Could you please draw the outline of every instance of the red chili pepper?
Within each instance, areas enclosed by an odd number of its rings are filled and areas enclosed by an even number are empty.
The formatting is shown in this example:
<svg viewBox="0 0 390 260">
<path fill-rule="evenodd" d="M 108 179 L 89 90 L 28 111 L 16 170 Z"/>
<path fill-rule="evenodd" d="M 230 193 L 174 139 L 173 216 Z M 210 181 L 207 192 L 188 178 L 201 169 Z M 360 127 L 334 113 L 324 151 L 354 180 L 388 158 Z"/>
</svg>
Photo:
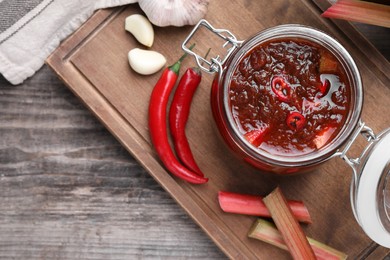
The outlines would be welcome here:
<svg viewBox="0 0 390 260">
<path fill-rule="evenodd" d="M 283 102 L 287 102 L 290 101 L 291 97 L 291 88 L 289 84 L 287 84 L 284 78 L 280 76 L 274 76 L 271 82 L 271 88 L 274 93 L 275 93 L 279 100 Z"/>
<path fill-rule="evenodd" d="M 298 131 L 302 129 L 305 125 L 306 124 L 306 120 L 304 116 L 300 113 L 295 111 L 294 112 L 290 112 L 290 113 L 287 118 L 286 122 L 289 128 L 294 131 Z"/>
<path fill-rule="evenodd" d="M 191 103 L 195 92 L 201 81 L 201 72 L 199 68 L 196 67 L 187 69 L 184 75 L 182 76 L 176 89 L 174 97 L 171 104 L 169 115 L 170 128 L 175 148 L 176 154 L 186 167 L 197 173 L 203 177 L 203 174 L 195 161 L 188 142 L 185 131 L 186 124 L 189 116 Z"/>
<path fill-rule="evenodd" d="M 149 107 L 149 125 L 151 140 L 155 148 L 160 159 L 169 172 L 182 179 L 194 184 L 199 184 L 206 183 L 208 179 L 200 176 L 196 173 L 190 170 L 184 166 L 177 160 L 169 143 L 168 138 L 166 118 L 167 114 L 167 105 L 172 90 L 177 80 L 182 60 L 183 60 L 185 56 L 184 54 L 176 63 L 164 70 L 162 75 L 156 84 L 152 92 Z"/>
<path fill-rule="evenodd" d="M 325 79 L 323 83 L 320 85 L 319 86 L 319 90 L 321 93 L 321 97 L 325 96 L 329 91 L 330 89 L 330 81 L 327 79 Z"/>
</svg>

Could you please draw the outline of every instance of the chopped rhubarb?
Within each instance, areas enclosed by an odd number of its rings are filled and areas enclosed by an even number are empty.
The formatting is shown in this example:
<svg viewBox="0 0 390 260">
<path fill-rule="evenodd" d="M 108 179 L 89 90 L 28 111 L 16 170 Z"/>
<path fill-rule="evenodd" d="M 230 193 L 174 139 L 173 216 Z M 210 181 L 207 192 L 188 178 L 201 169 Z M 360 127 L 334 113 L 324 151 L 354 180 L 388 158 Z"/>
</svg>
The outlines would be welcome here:
<svg viewBox="0 0 390 260">
<path fill-rule="evenodd" d="M 234 192 L 218 191 L 218 197 L 219 205 L 224 212 L 239 214 L 255 216 L 270 217 L 270 213 L 262 200 L 263 198 L 260 196 L 246 194 L 232 193 Z M 298 221 L 305 223 L 312 223 L 310 215 L 305 205 L 300 201 L 289 200 L 288 203 L 290 207 Z"/>
<path fill-rule="evenodd" d="M 253 225 L 250 230 L 248 234 L 249 237 L 254 238 L 273 245 L 285 250 L 289 250 L 288 249 L 281 234 L 277 229 L 273 223 L 267 221 L 262 219 L 258 219 Z M 311 238 L 307 238 L 310 244 L 313 249 L 314 253 L 318 260 L 339 260 L 348 259 L 346 254 L 315 240 Z"/>
<path fill-rule="evenodd" d="M 319 65 L 319 72 L 322 73 L 336 73 L 338 69 L 338 62 L 330 53 L 322 51 L 321 54 Z"/>
<path fill-rule="evenodd" d="M 266 206 L 270 212 L 271 216 L 277 227 L 279 231 L 280 231 L 289 251 L 294 259 L 316 259 L 314 252 L 297 220 L 294 216 L 290 207 L 289 207 L 287 202 L 279 187 L 278 187 L 263 199 Z"/>
<path fill-rule="evenodd" d="M 317 148 L 318 149 L 319 149 L 325 145 L 331 138 L 333 133 L 335 132 L 337 128 L 335 127 L 327 126 L 329 127 L 325 127 L 313 140 L 314 143 Z"/>
<path fill-rule="evenodd" d="M 322 15 L 323 17 L 341 19 L 357 22 L 365 23 L 375 25 L 382 26 L 390 28 L 390 6 L 388 5 L 364 1 L 352 0 L 340 0 L 326 10 Z"/>
<path fill-rule="evenodd" d="M 257 147 L 263 142 L 264 138 L 264 137 L 268 131 L 269 127 L 263 127 L 265 128 L 252 130 L 244 134 L 244 138 L 253 145 Z"/>
</svg>

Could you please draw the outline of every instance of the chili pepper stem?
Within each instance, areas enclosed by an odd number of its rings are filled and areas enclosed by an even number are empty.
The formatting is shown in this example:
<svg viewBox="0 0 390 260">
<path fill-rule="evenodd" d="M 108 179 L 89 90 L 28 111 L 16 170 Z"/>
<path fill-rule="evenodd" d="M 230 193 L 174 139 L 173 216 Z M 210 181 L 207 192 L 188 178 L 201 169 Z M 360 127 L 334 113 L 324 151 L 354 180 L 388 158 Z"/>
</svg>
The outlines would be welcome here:
<svg viewBox="0 0 390 260">
<path fill-rule="evenodd" d="M 168 67 L 168 69 L 172 71 L 173 72 L 178 75 L 179 73 L 179 72 L 181 65 L 182 61 L 185 59 L 188 54 L 189 53 L 184 53 L 179 59 L 177 62 Z M 188 48 L 191 50 L 195 47 L 195 43 L 193 44 Z"/>
</svg>

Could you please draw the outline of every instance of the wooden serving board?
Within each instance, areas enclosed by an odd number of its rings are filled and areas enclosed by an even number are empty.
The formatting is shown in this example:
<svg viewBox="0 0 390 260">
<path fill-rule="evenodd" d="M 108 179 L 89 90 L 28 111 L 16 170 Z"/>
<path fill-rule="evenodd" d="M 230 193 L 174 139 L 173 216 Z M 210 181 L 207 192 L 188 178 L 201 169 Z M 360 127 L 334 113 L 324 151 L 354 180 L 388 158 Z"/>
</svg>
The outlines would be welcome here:
<svg viewBox="0 0 390 260">
<path fill-rule="evenodd" d="M 189 140 L 199 166 L 210 179 L 209 183 L 199 186 L 189 184 L 171 176 L 162 165 L 156 155 L 150 142 L 147 120 L 149 97 L 160 73 L 149 76 L 141 76 L 133 72 L 128 65 L 127 52 L 136 47 L 143 48 L 124 28 L 124 20 L 128 15 L 142 12 L 136 3 L 126 7 L 99 11 L 75 33 L 70 37 L 48 58 L 47 62 L 67 85 L 101 121 L 123 145 L 149 172 L 184 209 L 223 251 L 231 259 L 277 259 L 290 258 L 288 253 L 267 244 L 247 237 L 247 232 L 256 218 L 223 213 L 217 204 L 217 192 L 221 190 L 236 192 L 266 195 L 279 184 L 289 199 L 304 200 L 313 218 L 313 224 L 303 226 L 307 235 L 347 253 L 351 259 L 368 257 L 381 258 L 390 251 L 373 243 L 363 232 L 353 217 L 349 200 L 349 190 L 352 170 L 338 158 L 332 159 L 323 166 L 308 174 L 285 177 L 259 172 L 234 157 L 221 140 L 214 125 L 209 104 L 210 87 L 213 76 L 205 74 L 200 87 L 195 96 L 187 129 Z M 256 32 L 279 24 L 294 23 L 309 25 L 325 31 L 337 38 L 350 52 L 355 59 L 361 72 L 364 84 L 365 98 L 363 120 L 377 132 L 390 126 L 390 90 L 390 65 L 349 23 L 333 22 L 320 17 L 321 8 L 327 8 L 328 2 L 319 0 L 315 3 L 307 0 L 245 1 L 229 1 L 215 0 L 210 3 L 206 18 L 214 27 L 228 29 L 240 39 L 246 39 Z M 161 28 L 155 27 L 155 42 L 152 49 L 165 55 L 170 65 L 182 54 L 180 45 L 193 27 L 187 26 L 182 28 L 171 27 Z M 206 35 L 200 35 L 197 41 L 197 48 L 206 48 L 213 43 Z M 358 154 L 365 142 L 360 139 L 352 149 L 352 153 Z M 188 57 L 183 64 L 183 68 L 195 65 L 194 60 Z"/>
</svg>

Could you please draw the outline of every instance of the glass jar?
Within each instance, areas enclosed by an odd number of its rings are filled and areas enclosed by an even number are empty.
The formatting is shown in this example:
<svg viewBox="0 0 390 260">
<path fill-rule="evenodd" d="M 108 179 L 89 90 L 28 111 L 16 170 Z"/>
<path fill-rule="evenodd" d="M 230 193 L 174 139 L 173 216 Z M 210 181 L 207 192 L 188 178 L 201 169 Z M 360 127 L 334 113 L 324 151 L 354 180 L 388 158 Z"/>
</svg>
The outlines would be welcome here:
<svg viewBox="0 0 390 260">
<path fill-rule="evenodd" d="M 282 174 L 291 174 L 309 170 L 334 157 L 340 157 L 352 168 L 353 174 L 350 196 L 353 212 L 357 220 L 367 234 L 372 239 L 381 245 L 390 248 L 390 128 L 376 136 L 360 119 L 363 102 L 363 92 L 362 83 L 359 71 L 353 59 L 344 47 L 337 41 L 327 34 L 314 28 L 306 26 L 293 24 L 282 25 L 267 29 L 258 33 L 246 41 L 239 41 L 230 31 L 223 29 L 215 29 L 205 20 L 201 20 L 181 45 L 184 51 L 194 56 L 199 67 L 209 73 L 216 73 L 212 86 L 211 97 L 212 112 L 219 131 L 224 140 L 234 153 L 244 161 L 264 171 Z M 338 134 L 324 146 L 313 152 L 295 156 L 285 156 L 271 154 L 252 145 L 243 137 L 234 121 L 229 104 L 229 91 L 231 79 L 234 70 L 243 57 L 255 47 L 267 41 L 280 38 L 295 38 L 313 42 L 324 47 L 338 59 L 347 75 L 347 79 L 351 88 L 350 105 L 346 120 Z M 208 61 L 191 50 L 186 46 L 194 34 L 202 26 L 219 36 L 224 42 L 224 47 L 229 47 L 224 57 L 217 56 Z M 355 140 L 360 134 L 370 143 L 359 158 L 351 159 L 346 155 Z"/>
<path fill-rule="evenodd" d="M 200 64 L 203 58 L 197 57 L 199 66 L 208 72 L 216 72 L 211 94 L 211 104 L 214 118 L 222 137 L 231 149 L 243 160 L 262 170 L 285 174 L 297 173 L 311 169 L 336 155 L 337 150 L 345 143 L 353 132 L 359 120 L 362 108 L 363 100 L 363 92 L 361 78 L 357 67 L 352 58 L 342 45 L 330 36 L 320 31 L 310 27 L 299 25 L 292 25 L 288 24 L 274 27 L 260 32 L 244 42 L 238 41 L 230 35 L 226 36 L 228 44 L 231 44 L 231 48 L 223 61 L 220 59 L 213 59 L 207 68 Z M 326 145 L 315 151 L 310 153 L 294 156 L 275 155 L 254 146 L 246 140 L 239 130 L 233 118 L 229 104 L 229 91 L 231 79 L 234 71 L 241 59 L 255 47 L 264 42 L 280 38 L 295 38 L 302 39 L 313 42 L 322 46 L 334 54 L 344 68 L 351 87 L 351 98 L 349 112 L 345 123 L 342 127 L 337 136 Z M 222 37 L 225 37 L 226 32 L 212 28 L 205 20 L 201 24 L 212 30 Z M 185 50 L 192 54 L 195 54 L 190 50 L 184 46 Z"/>
</svg>

